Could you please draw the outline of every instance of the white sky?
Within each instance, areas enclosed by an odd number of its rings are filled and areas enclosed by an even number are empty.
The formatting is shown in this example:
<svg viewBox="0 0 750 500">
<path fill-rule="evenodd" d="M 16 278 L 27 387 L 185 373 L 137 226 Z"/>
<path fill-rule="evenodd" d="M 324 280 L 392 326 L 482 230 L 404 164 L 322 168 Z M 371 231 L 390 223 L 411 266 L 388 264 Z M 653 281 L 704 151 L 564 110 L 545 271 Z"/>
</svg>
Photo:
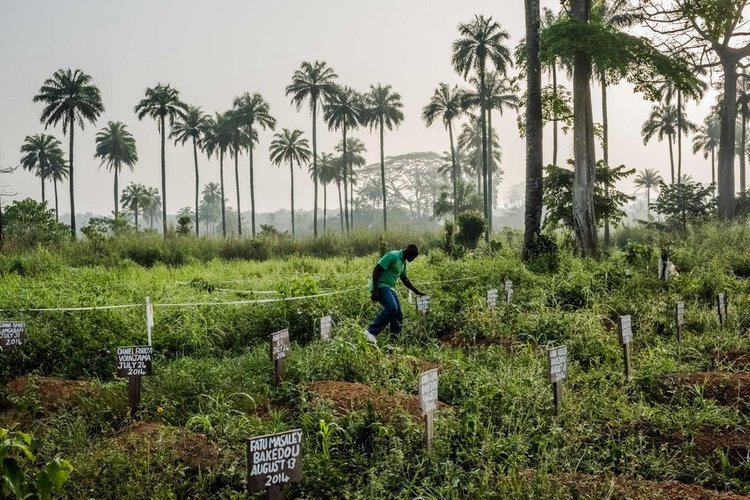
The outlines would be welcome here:
<svg viewBox="0 0 750 500">
<path fill-rule="evenodd" d="M 386 155 L 429 150 L 440 152 L 448 149 L 448 134 L 439 124 L 427 129 L 421 119 L 421 111 L 439 82 L 462 83 L 450 66 L 451 44 L 457 36 L 457 25 L 479 14 L 493 16 L 511 35 L 511 49 L 524 37 L 523 0 L 408 0 L 355 1 L 351 0 L 225 0 L 207 1 L 129 0 L 0 0 L 0 167 L 17 165 L 24 136 L 45 131 L 39 120 L 42 106 L 31 101 L 41 85 L 57 68 L 79 68 L 92 75 L 102 94 L 105 110 L 97 124 L 75 132 L 76 206 L 78 212 L 110 213 L 112 206 L 112 176 L 93 158 L 95 133 L 110 120 L 125 122 L 136 139 L 140 161 L 132 172 L 123 173 L 120 188 L 133 181 L 160 188 L 158 131 L 154 120 L 139 121 L 132 110 L 148 86 L 168 82 L 181 91 L 181 98 L 210 112 L 229 110 L 234 97 L 246 91 L 262 93 L 280 127 L 303 129 L 309 137 L 311 122 L 308 108 L 297 111 L 283 92 L 294 70 L 305 60 L 323 59 L 337 71 L 341 82 L 364 92 L 373 83 L 391 84 L 403 97 L 405 122 L 385 137 Z M 610 161 L 637 168 L 657 168 L 666 179 L 670 175 L 667 143 L 642 144 L 640 129 L 652 106 L 625 84 L 610 89 Z M 259 212 L 288 207 L 288 169 L 271 166 L 267 154 L 272 132 L 261 132 L 256 155 L 256 205 Z M 192 149 L 167 144 L 168 212 L 192 204 L 194 188 Z M 503 151 L 504 186 L 507 190 L 523 180 L 525 143 L 518 135 L 514 113 L 494 117 Z M 39 181 L 29 173 L 0 176 L 0 185 L 23 196 L 40 197 Z M 700 181 L 710 181 L 710 163 L 690 153 L 690 140 L 684 140 L 683 171 Z M 295 175 L 296 207 L 312 208 L 312 182 L 305 171 Z M 368 163 L 378 161 L 378 135 L 363 128 L 353 134 L 366 142 Z M 218 180 L 218 161 L 199 157 L 202 184 Z M 319 151 L 332 151 L 341 134 L 329 131 L 319 122 Z M 240 157 L 243 209 L 250 207 L 247 157 Z M 687 109 L 692 121 L 701 123 L 715 95 L 709 94 L 702 105 L 689 105 Z M 572 135 L 561 137 L 560 158 L 571 154 Z M 545 162 L 551 160 L 551 127 L 545 130 Z M 61 214 L 68 210 L 67 184 L 60 192 Z M 227 195 L 234 206 L 234 177 L 227 177 Z M 600 117 L 599 87 L 593 86 L 596 117 Z M 46 130 L 63 140 L 67 157 L 67 143 L 59 128 Z M 557 9 L 558 0 L 542 0 L 542 5 Z"/>
</svg>

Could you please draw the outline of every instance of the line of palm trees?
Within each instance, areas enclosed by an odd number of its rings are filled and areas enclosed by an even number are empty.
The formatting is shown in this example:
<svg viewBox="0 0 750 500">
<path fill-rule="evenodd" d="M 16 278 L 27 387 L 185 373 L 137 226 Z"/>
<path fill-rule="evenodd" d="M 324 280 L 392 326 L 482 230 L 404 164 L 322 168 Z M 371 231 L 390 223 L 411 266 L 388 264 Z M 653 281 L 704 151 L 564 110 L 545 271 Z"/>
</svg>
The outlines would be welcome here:
<svg viewBox="0 0 750 500">
<path fill-rule="evenodd" d="M 392 130 L 403 121 L 401 96 L 388 85 L 372 85 L 367 93 L 360 93 L 337 82 L 337 74 L 323 61 L 303 62 L 285 92 L 298 109 L 307 103 L 312 116 L 312 151 L 303 131 L 285 129 L 273 135 L 269 153 L 273 165 L 290 165 L 292 234 L 294 234 L 294 168 L 312 163 L 310 173 L 314 183 L 314 236 L 318 234 L 318 186 L 322 183 L 324 187 L 333 182 L 344 185 L 342 228 L 348 232 L 353 228 L 352 211 L 349 207 L 353 194 L 353 168 L 364 163 L 362 143 L 349 136 L 356 128 L 367 126 L 379 132 L 382 194 L 383 224 L 387 230 L 387 198 L 385 182 L 384 151 L 385 129 Z M 234 99 L 232 109 L 212 116 L 180 100 L 180 92 L 167 83 L 146 88 L 144 98 L 133 108 L 139 120 L 148 117 L 156 121 L 160 137 L 161 201 L 163 232 L 167 234 L 167 212 L 166 141 L 171 138 L 176 144 L 192 146 L 195 181 L 194 217 L 199 222 L 201 210 L 199 196 L 200 177 L 199 152 L 219 159 L 222 235 L 227 235 L 224 160 L 227 154 L 234 163 L 238 234 L 242 233 L 239 157 L 246 152 L 249 161 L 251 234 L 256 236 L 254 154 L 260 131 L 275 130 L 277 121 L 270 113 L 268 102 L 258 93 L 246 93 Z M 54 181 L 57 208 L 57 183 L 67 179 L 70 185 L 71 232 L 76 235 L 74 184 L 74 133 L 77 126 L 83 128 L 86 123 L 95 123 L 104 110 L 100 92 L 89 75 L 80 70 L 60 69 L 44 82 L 33 101 L 44 103 L 41 120 L 45 127 L 61 124 L 63 133 L 69 136 L 68 162 L 65 161 L 60 140 L 45 134 L 27 137 L 22 149 L 22 166 L 41 178 L 43 202 L 45 181 Z M 122 121 L 108 123 L 96 136 L 96 157 L 114 176 L 114 216 L 119 216 L 119 182 L 123 167 L 133 168 L 138 159 L 135 139 Z M 340 161 L 333 161 L 334 157 L 317 155 L 317 121 L 321 111 L 328 129 L 341 132 Z M 142 203 L 140 196 L 143 186 L 132 184 L 133 192 L 128 195 L 128 206 Z M 200 224 L 195 223 L 196 236 L 200 234 Z"/>
</svg>

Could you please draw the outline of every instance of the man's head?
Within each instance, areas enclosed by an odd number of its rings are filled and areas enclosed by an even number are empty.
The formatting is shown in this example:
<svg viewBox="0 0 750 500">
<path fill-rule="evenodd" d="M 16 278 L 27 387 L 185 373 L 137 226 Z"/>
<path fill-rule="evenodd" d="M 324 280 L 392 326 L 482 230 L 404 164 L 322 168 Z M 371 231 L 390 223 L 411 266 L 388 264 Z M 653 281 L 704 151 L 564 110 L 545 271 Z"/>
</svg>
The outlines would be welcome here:
<svg viewBox="0 0 750 500">
<path fill-rule="evenodd" d="M 403 250 L 403 256 L 408 262 L 412 262 L 419 254 L 419 249 L 416 244 L 410 243 Z"/>
</svg>

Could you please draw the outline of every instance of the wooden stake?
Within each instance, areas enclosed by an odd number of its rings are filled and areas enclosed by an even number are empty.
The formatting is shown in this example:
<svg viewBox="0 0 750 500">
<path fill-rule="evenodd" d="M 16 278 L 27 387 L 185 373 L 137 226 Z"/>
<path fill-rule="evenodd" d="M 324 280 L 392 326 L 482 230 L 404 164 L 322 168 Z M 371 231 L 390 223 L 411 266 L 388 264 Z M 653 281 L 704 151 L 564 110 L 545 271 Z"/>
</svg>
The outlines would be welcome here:
<svg viewBox="0 0 750 500">
<path fill-rule="evenodd" d="M 624 362 L 625 370 L 625 377 L 628 382 L 631 377 L 631 370 L 630 347 L 630 342 L 623 345 Z"/>
<path fill-rule="evenodd" d="M 425 447 L 428 452 L 432 451 L 433 446 L 434 428 L 433 416 L 433 412 L 428 412 L 423 418 L 425 429 Z"/>
<path fill-rule="evenodd" d="M 285 358 L 280 358 L 275 360 L 275 382 L 277 388 L 282 384 L 284 376 L 284 362 Z"/>
<path fill-rule="evenodd" d="M 268 487 L 266 491 L 266 500 L 283 500 L 284 498 L 283 485 L 273 485 Z"/>
<path fill-rule="evenodd" d="M 562 408 L 562 404 L 563 390 L 562 381 L 553 382 L 552 386 L 553 398 L 555 410 L 555 416 L 560 416 Z"/>
<path fill-rule="evenodd" d="M 128 398 L 130 409 L 131 418 L 135 420 L 139 419 L 138 413 L 140 409 L 141 397 L 141 375 L 133 375 L 128 377 Z"/>
</svg>

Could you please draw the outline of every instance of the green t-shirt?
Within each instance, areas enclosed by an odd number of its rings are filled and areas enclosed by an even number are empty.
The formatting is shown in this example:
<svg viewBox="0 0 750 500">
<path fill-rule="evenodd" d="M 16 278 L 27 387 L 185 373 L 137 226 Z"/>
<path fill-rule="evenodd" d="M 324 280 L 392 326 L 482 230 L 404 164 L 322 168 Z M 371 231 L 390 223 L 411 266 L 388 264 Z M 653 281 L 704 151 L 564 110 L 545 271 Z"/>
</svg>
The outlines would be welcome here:
<svg viewBox="0 0 750 500">
<path fill-rule="evenodd" d="M 402 277 L 406 277 L 406 260 L 404 259 L 402 250 L 393 250 L 385 254 L 377 263 L 382 269 L 377 287 L 387 287 L 394 288 L 397 280 Z M 371 291 L 373 288 L 371 279 L 369 286 Z"/>
</svg>

